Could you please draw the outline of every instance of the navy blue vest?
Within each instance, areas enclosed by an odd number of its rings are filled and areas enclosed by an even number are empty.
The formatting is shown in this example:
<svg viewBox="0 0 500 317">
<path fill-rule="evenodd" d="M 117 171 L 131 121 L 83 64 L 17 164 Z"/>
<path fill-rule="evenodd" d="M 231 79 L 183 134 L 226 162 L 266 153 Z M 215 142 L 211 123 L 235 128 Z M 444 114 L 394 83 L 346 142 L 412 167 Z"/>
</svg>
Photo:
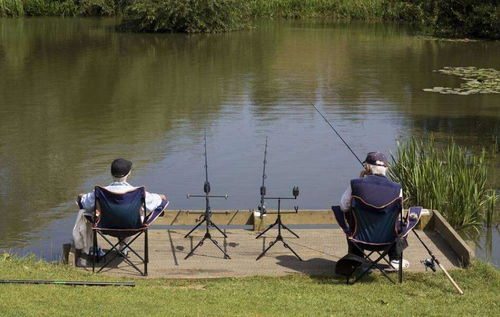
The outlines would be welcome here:
<svg viewBox="0 0 500 317">
<path fill-rule="evenodd" d="M 385 176 L 379 175 L 368 175 L 363 178 L 353 179 L 351 182 L 352 196 L 357 196 L 365 203 L 374 207 L 380 208 L 390 203 L 400 196 L 401 188 L 402 188 L 400 184 L 388 180 Z"/>
</svg>

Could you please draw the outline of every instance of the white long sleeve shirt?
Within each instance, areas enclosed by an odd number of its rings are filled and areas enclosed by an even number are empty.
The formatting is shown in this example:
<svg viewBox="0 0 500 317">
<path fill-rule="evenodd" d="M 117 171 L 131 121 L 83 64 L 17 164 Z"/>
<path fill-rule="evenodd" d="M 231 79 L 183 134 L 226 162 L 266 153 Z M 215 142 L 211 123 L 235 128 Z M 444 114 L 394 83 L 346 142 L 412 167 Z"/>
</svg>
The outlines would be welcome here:
<svg viewBox="0 0 500 317">
<path fill-rule="evenodd" d="M 145 197 L 146 204 L 146 208 L 148 212 L 154 211 L 162 202 L 162 200 L 159 194 L 152 193 L 146 192 Z M 122 193 L 138 188 L 133 186 L 126 182 L 114 182 L 104 188 L 115 193 Z M 81 201 L 83 208 L 87 211 L 93 211 L 95 204 L 95 197 L 94 190 L 82 196 Z"/>
</svg>

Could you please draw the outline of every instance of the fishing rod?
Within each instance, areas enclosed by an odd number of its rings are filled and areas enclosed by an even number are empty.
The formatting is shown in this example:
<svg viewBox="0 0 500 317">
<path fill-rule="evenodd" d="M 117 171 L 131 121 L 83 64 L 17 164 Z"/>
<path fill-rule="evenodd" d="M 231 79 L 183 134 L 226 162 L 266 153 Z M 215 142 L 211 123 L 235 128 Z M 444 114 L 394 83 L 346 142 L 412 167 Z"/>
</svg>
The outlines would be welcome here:
<svg viewBox="0 0 500 317">
<path fill-rule="evenodd" d="M 343 142 L 350 151 L 355 157 L 360 164 L 364 167 L 363 163 L 359 158 L 348 144 L 342 137 L 338 132 L 333 126 L 327 118 L 321 113 L 313 103 L 310 104 L 314 107 L 314 108 L 321 116 L 325 121 L 331 128 L 336 134 Z"/>
<path fill-rule="evenodd" d="M 432 258 L 423 260 L 422 262 L 425 266 L 429 268 L 434 272 L 436 272 L 436 269 L 435 264 L 437 264 L 441 270 L 445 273 L 446 276 L 460 295 L 463 295 L 464 293 L 462 290 L 439 261 L 432 252 L 425 244 L 418 234 L 417 234 L 415 230 L 412 230 L 415 234 L 418 239 L 422 244 L 427 251 L 429 255 Z"/>
<path fill-rule="evenodd" d="M 422 261 L 425 266 L 431 268 L 434 272 L 436 269 L 434 263 L 438 264 L 438 265 L 445 274 L 457 291 L 462 295 L 464 294 L 463 292 L 444 267 L 440 264 L 438 260 L 429 248 L 420 237 L 415 230 L 412 230 L 431 257 L 431 259 L 427 259 Z M 364 168 L 364 165 L 357 155 L 356 155 L 352 149 L 342 137 L 329 121 L 318 109 L 312 102 L 311 104 L 314 108 L 328 124 L 331 128 L 336 134 L 343 142 L 355 157 L 358 161 Z"/>
<path fill-rule="evenodd" d="M 293 250 L 290 245 L 285 242 L 281 233 L 282 230 L 287 230 L 297 238 L 299 238 L 299 236 L 282 222 L 281 215 L 281 200 L 285 200 L 296 199 L 299 194 L 299 187 L 293 186 L 292 193 L 293 197 L 267 197 L 268 200 L 277 200 L 278 202 L 277 216 L 276 221 L 267 228 L 262 232 L 256 236 L 256 240 L 262 236 L 271 229 L 277 226 L 278 234 L 274 241 L 270 242 L 269 246 L 263 250 L 263 252 L 255 259 L 258 260 L 264 256 L 270 248 L 276 244 L 276 242 L 281 241 L 285 247 L 289 249 L 301 262 L 302 258 Z M 261 200 L 258 208 L 261 217 L 268 212 L 265 207 L 265 197 L 266 193 L 265 180 L 267 177 L 266 172 L 267 154 L 268 138 L 266 135 L 266 141 L 265 146 L 263 166 L 262 180 L 262 184 L 260 188 Z M 298 206 L 294 206 L 295 212 L 298 213 Z"/>
<path fill-rule="evenodd" d="M 204 164 L 206 178 L 203 186 L 204 194 L 197 195 L 187 194 L 187 199 L 194 197 L 195 198 L 205 198 L 205 211 L 200 222 L 185 235 L 186 239 L 190 234 L 204 223 L 205 223 L 205 229 L 206 231 L 204 236 L 199 242 L 187 255 L 185 259 L 189 258 L 199 246 L 201 246 L 206 239 L 209 239 L 212 243 L 216 245 L 219 250 L 224 254 L 224 258 L 230 259 L 229 255 L 220 247 L 217 241 L 212 238 L 210 231 L 210 227 L 214 227 L 222 234 L 225 239 L 227 236 L 211 219 L 211 215 L 212 215 L 209 198 L 223 198 L 227 199 L 229 195 L 210 195 L 211 187 L 208 178 L 208 168 L 207 149 L 207 145 L 206 132 L 204 138 L 204 148 L 205 166 Z"/>
<path fill-rule="evenodd" d="M 265 180 L 267 177 L 266 172 L 265 174 L 267 159 L 266 161 L 267 155 L 268 138 L 266 135 L 265 149 L 264 154 L 263 167 L 262 180 L 262 184 L 260 188 L 260 193 L 261 197 L 260 204 L 257 209 L 260 211 L 260 216 L 262 217 L 267 211 L 265 205 L 265 197 L 266 193 Z"/>
<path fill-rule="evenodd" d="M 50 285 L 56 285 L 77 286 L 122 286 L 135 287 L 135 282 L 97 282 L 75 281 L 68 281 L 46 280 L 0 280 L 0 284 L 30 284 L 43 285 L 41 284 Z"/>
</svg>

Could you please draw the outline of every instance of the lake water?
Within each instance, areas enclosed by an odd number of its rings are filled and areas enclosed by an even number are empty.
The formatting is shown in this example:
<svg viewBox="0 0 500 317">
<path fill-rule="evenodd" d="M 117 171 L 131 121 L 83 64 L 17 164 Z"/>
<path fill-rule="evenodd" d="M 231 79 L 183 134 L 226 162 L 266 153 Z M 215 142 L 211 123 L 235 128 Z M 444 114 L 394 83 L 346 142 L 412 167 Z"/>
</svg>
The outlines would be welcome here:
<svg viewBox="0 0 500 317">
<path fill-rule="evenodd" d="M 258 205 L 265 137 L 269 136 L 267 193 L 274 195 L 288 195 L 293 185 L 300 186 L 299 207 L 322 210 L 337 203 L 349 180 L 359 174 L 360 165 L 312 107 L 311 102 L 323 110 L 359 157 L 370 151 L 394 152 L 396 141 L 412 136 L 427 137 L 431 132 L 439 139 L 453 138 L 461 144 L 475 148 L 495 146 L 493 138 L 500 136 L 500 95 L 455 96 L 423 92 L 422 88 L 459 85 L 460 79 L 432 72 L 445 66 L 470 66 L 500 68 L 500 43 L 439 41 L 412 36 L 404 27 L 375 24 L 342 24 L 325 21 L 277 21 L 260 23 L 250 31 L 210 35 L 152 34 L 127 34 L 115 32 L 113 19 L 30 18 L 26 19 L 0 19 L 0 248 L 22 253 L 31 252 L 48 259 L 58 257 L 62 243 L 70 241 L 76 208 L 74 199 L 78 193 L 91 191 L 94 185 L 110 183 L 109 164 L 115 157 L 126 157 L 134 162 L 131 184 L 146 185 L 149 191 L 166 193 L 171 201 L 171 209 L 203 209 L 203 201 L 186 199 L 186 193 L 200 193 L 203 187 L 203 134 L 207 132 L 209 175 L 213 193 L 230 194 L 229 200 L 213 201 L 213 209 L 254 209 Z M 487 233 L 479 241 L 480 255 L 500 264 L 498 228 L 494 228 L 488 240 Z M 493 187 L 499 189 L 499 155 L 491 159 Z"/>
</svg>

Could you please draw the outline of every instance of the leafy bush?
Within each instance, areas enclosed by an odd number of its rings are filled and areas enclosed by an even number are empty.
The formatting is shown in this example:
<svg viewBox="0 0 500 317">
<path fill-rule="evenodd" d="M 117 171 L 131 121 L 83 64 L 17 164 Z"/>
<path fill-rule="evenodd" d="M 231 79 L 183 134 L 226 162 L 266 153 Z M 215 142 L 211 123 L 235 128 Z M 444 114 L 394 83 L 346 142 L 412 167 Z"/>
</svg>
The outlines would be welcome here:
<svg viewBox="0 0 500 317">
<path fill-rule="evenodd" d="M 126 7 L 124 19 L 120 27 L 123 30 L 130 30 L 140 32 L 178 32 L 195 33 L 204 32 L 209 33 L 229 31 L 243 28 L 248 25 L 248 6 L 245 0 L 137 0 Z"/>
<path fill-rule="evenodd" d="M 421 23 L 427 32 L 436 36 L 449 37 L 471 37 L 493 39 L 500 39 L 500 6 L 497 0 L 483 0 L 479 1 L 471 0 L 387 0 L 388 4 L 386 14 L 389 19 Z"/>
</svg>

